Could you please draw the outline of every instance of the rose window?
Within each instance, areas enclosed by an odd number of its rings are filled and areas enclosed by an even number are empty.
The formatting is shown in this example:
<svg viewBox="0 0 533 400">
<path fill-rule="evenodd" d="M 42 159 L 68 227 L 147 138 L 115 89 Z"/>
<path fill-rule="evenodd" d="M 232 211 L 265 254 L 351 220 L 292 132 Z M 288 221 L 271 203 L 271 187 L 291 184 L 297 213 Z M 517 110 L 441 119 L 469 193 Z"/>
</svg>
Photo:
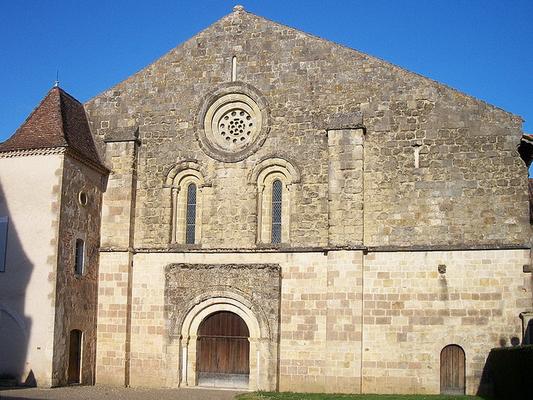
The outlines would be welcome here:
<svg viewBox="0 0 533 400">
<path fill-rule="evenodd" d="M 257 104 L 250 97 L 240 94 L 230 94 L 220 98 L 212 104 L 205 115 L 204 124 L 206 131 L 206 137 L 210 141 L 212 146 L 222 151 L 234 153 L 244 150 L 248 146 L 255 141 L 261 128 L 262 116 Z"/>
<path fill-rule="evenodd" d="M 231 87 L 224 87 L 210 96 L 200 110 L 199 117 L 200 124 L 196 133 L 202 148 L 208 155 L 218 160 L 229 162 L 234 162 L 242 160 L 259 149 L 265 140 L 269 130 L 267 108 L 263 98 L 251 87 L 236 83 Z"/>
<path fill-rule="evenodd" d="M 251 116 L 245 111 L 240 109 L 229 110 L 225 115 L 223 115 L 219 123 L 218 129 L 221 135 L 226 141 L 234 143 L 241 143 L 248 140 L 253 130 L 254 124 Z"/>
</svg>

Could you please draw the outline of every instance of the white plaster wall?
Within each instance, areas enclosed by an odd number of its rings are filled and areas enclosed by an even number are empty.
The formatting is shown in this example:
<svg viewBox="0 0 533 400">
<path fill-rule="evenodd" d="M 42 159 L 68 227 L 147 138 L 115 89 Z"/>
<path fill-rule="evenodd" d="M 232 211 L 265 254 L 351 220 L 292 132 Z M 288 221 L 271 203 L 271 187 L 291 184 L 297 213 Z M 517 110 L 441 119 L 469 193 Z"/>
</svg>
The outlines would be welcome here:
<svg viewBox="0 0 533 400">
<path fill-rule="evenodd" d="M 13 346 L 13 338 L 18 338 L 17 344 L 22 350 L 10 354 L 17 354 L 18 359 L 0 356 L 0 374 L 4 370 L 18 370 L 20 380 L 26 381 L 31 371 L 38 386 L 50 386 L 51 382 L 53 347 L 55 292 L 55 281 L 57 258 L 58 203 L 60 194 L 61 174 L 63 155 L 50 155 L 4 158 L 0 158 L 0 215 L 9 217 L 6 265 L 5 272 L 0 272 L 0 310 L 2 325 L 11 327 L 0 331 L 0 344 L 0 354 L 8 354 L 7 349 L 2 350 L 2 346 Z M 20 364 L 20 358 L 23 359 L 24 366 L 12 364 Z"/>
</svg>

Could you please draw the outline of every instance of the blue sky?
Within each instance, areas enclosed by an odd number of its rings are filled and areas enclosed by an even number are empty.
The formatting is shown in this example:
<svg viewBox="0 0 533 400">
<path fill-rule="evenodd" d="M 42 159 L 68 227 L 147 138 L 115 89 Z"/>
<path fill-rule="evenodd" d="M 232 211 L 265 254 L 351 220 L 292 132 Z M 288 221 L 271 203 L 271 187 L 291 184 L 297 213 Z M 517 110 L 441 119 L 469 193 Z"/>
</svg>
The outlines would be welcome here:
<svg viewBox="0 0 533 400">
<path fill-rule="evenodd" d="M 533 0 L 498 1 L 494 0 L 397 1 L 365 0 L 340 1 L 328 0 L 285 1 L 271 0 L 242 0 L 245 9 L 270 19 L 365 52 L 441 82 L 521 116 L 525 119 L 524 132 L 533 133 Z M 71 1 L 63 0 L 2 0 L 0 4 L 0 76 L 3 92 L 0 101 L 0 142 L 10 136 L 23 121 L 53 84 L 58 69 L 62 87 L 83 102 L 126 78 L 231 11 L 238 1 L 212 0 L 137 1 L 113 0 Z"/>
</svg>

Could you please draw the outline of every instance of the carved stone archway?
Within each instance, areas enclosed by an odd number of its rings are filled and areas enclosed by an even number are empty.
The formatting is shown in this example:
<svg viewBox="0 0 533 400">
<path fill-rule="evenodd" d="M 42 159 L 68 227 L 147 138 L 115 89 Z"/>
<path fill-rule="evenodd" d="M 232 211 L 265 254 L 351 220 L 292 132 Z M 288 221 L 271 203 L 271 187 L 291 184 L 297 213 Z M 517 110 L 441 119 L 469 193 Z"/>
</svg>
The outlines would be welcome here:
<svg viewBox="0 0 533 400">
<path fill-rule="evenodd" d="M 216 312 L 223 311 L 231 312 L 242 318 L 249 329 L 250 352 L 249 363 L 250 361 L 249 390 L 272 390 L 273 385 L 269 380 L 269 370 L 273 361 L 270 346 L 270 340 L 268 328 L 263 325 L 243 299 L 233 298 L 238 296 L 217 296 L 203 301 L 193 306 L 184 318 L 181 330 L 180 356 L 181 386 L 197 386 L 197 345 L 198 331 L 201 324 L 208 316 Z"/>
</svg>

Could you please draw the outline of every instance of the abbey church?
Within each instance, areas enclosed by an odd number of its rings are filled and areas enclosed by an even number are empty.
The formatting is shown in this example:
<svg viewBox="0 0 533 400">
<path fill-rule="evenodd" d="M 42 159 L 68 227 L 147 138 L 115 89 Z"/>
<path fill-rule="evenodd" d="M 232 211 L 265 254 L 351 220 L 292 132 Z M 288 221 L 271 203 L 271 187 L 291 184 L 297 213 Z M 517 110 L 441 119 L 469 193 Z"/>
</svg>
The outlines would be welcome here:
<svg viewBox="0 0 533 400">
<path fill-rule="evenodd" d="M 366 393 L 476 393 L 486 384 L 485 362 L 491 348 L 528 342 L 526 333 L 533 311 L 527 164 L 516 149 L 525 154 L 521 118 L 431 80 L 365 54 L 259 17 L 237 5 L 232 12 L 139 72 L 83 104 L 59 87 L 53 87 L 18 130 L 0 146 L 0 374 L 24 383 L 48 387 L 75 383 L 152 387 L 227 387 L 255 390 Z"/>
</svg>

